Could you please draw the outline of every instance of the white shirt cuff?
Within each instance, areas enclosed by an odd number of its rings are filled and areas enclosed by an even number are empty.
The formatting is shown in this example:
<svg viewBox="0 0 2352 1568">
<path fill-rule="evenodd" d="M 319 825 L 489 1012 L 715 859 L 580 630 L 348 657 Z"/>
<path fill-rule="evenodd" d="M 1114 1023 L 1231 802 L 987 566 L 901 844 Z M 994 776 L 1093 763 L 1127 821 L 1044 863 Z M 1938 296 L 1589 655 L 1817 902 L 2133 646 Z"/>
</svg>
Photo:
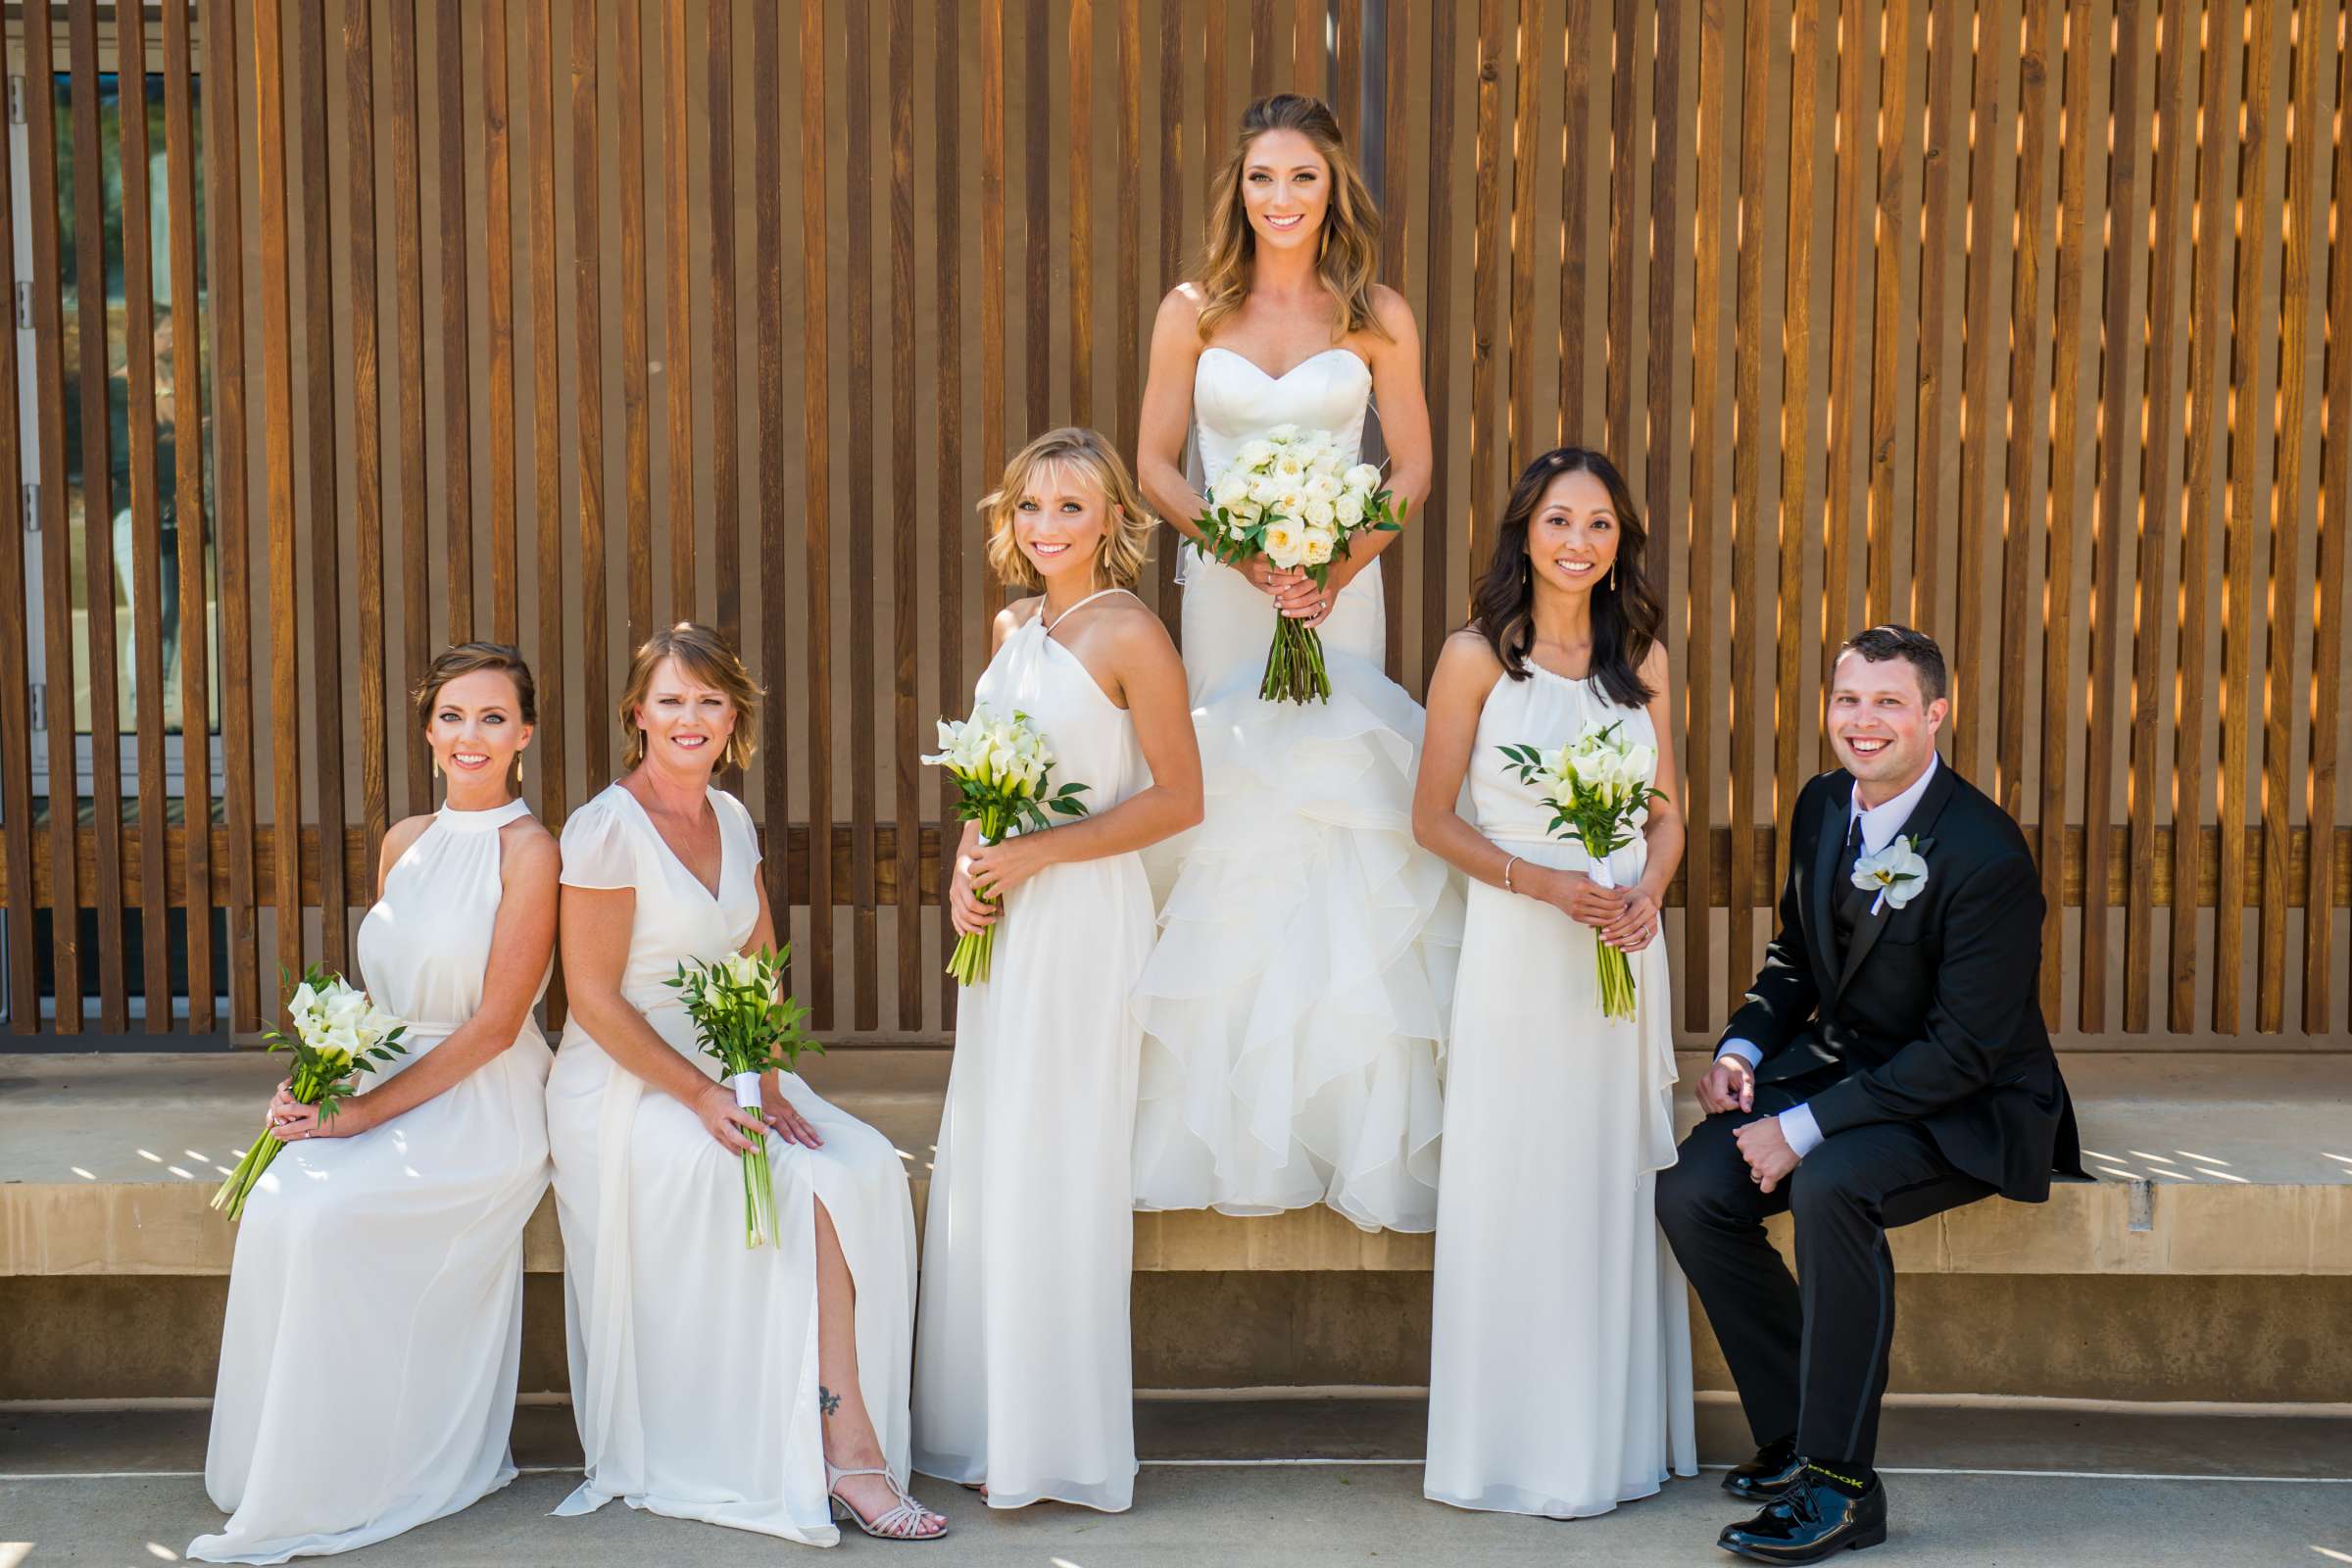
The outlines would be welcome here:
<svg viewBox="0 0 2352 1568">
<path fill-rule="evenodd" d="M 1808 1105 L 1800 1104 L 1780 1114 L 1778 1118 L 1785 1139 L 1800 1161 L 1820 1146 L 1825 1137 Z"/>
<path fill-rule="evenodd" d="M 1718 1058 L 1727 1054 L 1736 1055 L 1746 1061 L 1751 1069 L 1760 1065 L 1762 1054 L 1760 1049 L 1748 1041 L 1739 1038 L 1729 1038 L 1722 1042 L 1716 1054 Z"/>
</svg>

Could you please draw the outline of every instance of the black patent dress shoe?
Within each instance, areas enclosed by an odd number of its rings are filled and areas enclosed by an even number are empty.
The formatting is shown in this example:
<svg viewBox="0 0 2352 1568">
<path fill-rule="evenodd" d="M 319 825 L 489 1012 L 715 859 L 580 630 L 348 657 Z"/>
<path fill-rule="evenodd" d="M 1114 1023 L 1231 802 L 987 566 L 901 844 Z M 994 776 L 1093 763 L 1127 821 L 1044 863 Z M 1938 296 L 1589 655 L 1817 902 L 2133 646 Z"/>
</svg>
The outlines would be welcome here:
<svg viewBox="0 0 2352 1568">
<path fill-rule="evenodd" d="M 1804 1462 L 1797 1454 L 1794 1437 L 1788 1437 L 1761 1446 L 1749 1461 L 1733 1467 L 1724 1479 L 1723 1489 L 1740 1499 L 1759 1506 L 1785 1494 L 1803 1472 Z"/>
<path fill-rule="evenodd" d="M 1810 1472 L 1749 1521 L 1725 1528 L 1717 1543 L 1723 1549 L 1754 1561 L 1779 1564 L 1804 1564 L 1822 1561 L 1840 1551 L 1881 1544 L 1886 1538 L 1886 1488 L 1876 1478 L 1861 1497 L 1853 1497 Z"/>
</svg>

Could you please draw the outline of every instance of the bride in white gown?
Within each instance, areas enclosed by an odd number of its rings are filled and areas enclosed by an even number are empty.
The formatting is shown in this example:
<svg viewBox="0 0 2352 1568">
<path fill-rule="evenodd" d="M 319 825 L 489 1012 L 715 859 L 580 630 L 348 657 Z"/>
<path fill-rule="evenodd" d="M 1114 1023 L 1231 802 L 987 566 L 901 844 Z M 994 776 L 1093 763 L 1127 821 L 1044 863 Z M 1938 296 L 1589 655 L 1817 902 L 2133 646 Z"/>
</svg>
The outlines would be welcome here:
<svg viewBox="0 0 2352 1568">
<path fill-rule="evenodd" d="M 1162 933 L 1134 996 L 1147 1036 L 1136 1139 L 1137 1207 L 1260 1214 L 1324 1202 L 1364 1228 L 1427 1232 L 1435 1223 L 1441 1053 L 1461 906 L 1446 866 L 1414 845 L 1409 817 L 1422 710 L 1383 670 L 1386 637 L 1378 553 L 1396 534 L 1372 532 L 1332 566 L 1327 587 L 1257 560 L 1237 570 L 1183 546 L 1182 648 L 1204 771 L 1205 821 L 1155 858 Z M 1399 295 L 1373 282 L 1378 216 L 1328 109 L 1315 99 L 1284 94 L 1250 106 L 1233 156 L 1213 186 L 1203 273 L 1168 294 L 1157 315 L 1141 423 L 1138 479 L 1152 508 L 1196 541 L 1204 486 L 1244 443 L 1282 423 L 1333 432 L 1350 463 L 1377 403 L 1396 499 L 1417 510 L 1430 482 L 1431 441 L 1415 321 Z M 1321 634 L 1333 691 L 1329 704 L 1272 704 L 1256 695 L 1277 614 L 1304 620 Z M 1197 440 L 1198 466 L 1182 466 L 1188 434 Z"/>
</svg>

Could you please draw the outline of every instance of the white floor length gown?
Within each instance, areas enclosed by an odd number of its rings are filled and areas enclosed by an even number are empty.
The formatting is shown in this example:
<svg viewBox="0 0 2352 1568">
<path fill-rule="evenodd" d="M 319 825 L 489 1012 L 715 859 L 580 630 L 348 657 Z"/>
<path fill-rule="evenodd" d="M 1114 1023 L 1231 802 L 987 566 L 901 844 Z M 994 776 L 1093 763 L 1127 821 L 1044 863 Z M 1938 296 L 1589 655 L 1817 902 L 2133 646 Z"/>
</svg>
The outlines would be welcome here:
<svg viewBox="0 0 2352 1568">
<path fill-rule="evenodd" d="M 1204 823 L 1152 858 L 1157 881 L 1173 880 L 1160 911 L 1162 933 L 1135 997 L 1147 1036 L 1137 1138 L 1137 1207 L 1262 1214 L 1324 1202 L 1364 1228 L 1426 1232 L 1434 1225 L 1441 1052 L 1461 905 L 1447 868 L 1413 843 L 1409 813 L 1424 713 L 1384 672 L 1385 613 L 1378 561 L 1352 578 L 1320 628 L 1333 693 L 1329 703 L 1266 703 L 1257 696 L 1277 612 L 1238 571 L 1185 547 L 1182 644 L 1205 778 Z M 1360 355 L 1335 346 L 1274 377 L 1239 353 L 1212 345 L 1199 358 L 1193 398 L 1201 476 L 1212 482 L 1245 443 L 1281 424 L 1331 432 L 1353 464 L 1371 402 L 1372 374 Z"/>
<path fill-rule="evenodd" d="M 906 1175 L 887 1139 L 785 1074 L 784 1093 L 824 1141 L 819 1151 L 768 1137 L 780 1234 L 774 1247 L 745 1247 L 740 1157 L 715 1143 L 690 1108 L 615 1064 L 573 1017 L 566 1025 L 546 1094 L 564 1250 L 570 1384 L 588 1478 L 556 1512 L 583 1514 L 617 1496 L 633 1507 L 827 1545 L 839 1540 L 827 1500 L 819 1420 L 814 1202 L 827 1206 L 856 1285 L 856 1334 L 861 1391 L 894 1475 L 905 1476 L 914 1277 L 913 1225 Z M 669 980 L 681 961 L 736 953 L 757 925 L 759 842 L 749 812 L 733 795 L 711 789 L 723 852 L 716 897 L 677 859 L 633 795 L 616 783 L 573 813 L 563 832 L 564 882 L 577 887 L 633 889 L 637 897 L 622 993 L 673 1049 L 715 1076 Z"/>
<path fill-rule="evenodd" d="M 1656 1492 L 1667 1475 L 1695 1472 L 1687 1285 L 1652 1217 L 1655 1172 L 1676 1161 L 1671 975 L 1662 938 L 1632 957 L 1639 1002 L 1634 1020 L 1601 1017 L 1592 929 L 1524 895 L 1471 884 L 1450 1039 L 1436 1261 L 1426 1496 L 1460 1506 L 1566 1518 L 1596 1514 Z M 1579 870 L 1591 863 L 1580 844 L 1549 837 L 1550 809 L 1504 765 L 1503 745 L 1564 745 L 1590 720 L 1622 721 L 1629 741 L 1655 744 L 1648 711 L 1612 705 L 1597 680 L 1572 681 L 1531 664 L 1528 680 L 1497 679 L 1481 715 L 1468 778 L 1477 827 L 1525 861 Z M 1608 859 L 1617 886 L 1632 886 L 1646 861 L 1646 841 L 1638 834 Z"/>
<path fill-rule="evenodd" d="M 1113 1511 L 1129 1507 L 1136 1469 L 1128 1311 L 1132 1254 L 1131 1142 L 1141 1039 L 1128 997 L 1153 943 L 1152 898 L 1140 857 L 1131 854 L 1049 867 L 1006 896 L 988 981 L 960 991 L 955 1057 L 928 1205 L 915 1376 L 915 1468 L 968 1485 L 985 1481 L 998 1508 L 1049 1498 Z M 998 712 L 1026 711 L 1057 755 L 1054 783 L 1084 782 L 1090 810 L 1102 813 L 1151 783 L 1131 716 L 1108 700 L 1080 660 L 1046 631 L 1042 616 L 1011 632 L 979 680 L 975 699 Z"/>
<path fill-rule="evenodd" d="M 538 1023 L 527 1018 L 513 1045 L 451 1088 L 379 1127 L 343 1139 L 314 1139 L 285 1144 L 251 1196 L 238 1228 L 206 1471 L 208 1493 L 231 1517 L 222 1533 L 195 1540 L 186 1555 L 212 1562 L 270 1563 L 361 1547 L 464 1508 L 514 1478 L 508 1447 L 518 1375 L 522 1298 L 521 1231 L 549 1184 L 543 1088 L 550 1060 Z M 442 810 L 393 866 L 358 932 L 359 976 L 377 1005 L 406 1021 L 404 1048 L 375 1080 L 412 1068 L 477 1010 L 502 895 L 500 828 L 529 811 L 521 801 L 488 811 Z"/>
</svg>

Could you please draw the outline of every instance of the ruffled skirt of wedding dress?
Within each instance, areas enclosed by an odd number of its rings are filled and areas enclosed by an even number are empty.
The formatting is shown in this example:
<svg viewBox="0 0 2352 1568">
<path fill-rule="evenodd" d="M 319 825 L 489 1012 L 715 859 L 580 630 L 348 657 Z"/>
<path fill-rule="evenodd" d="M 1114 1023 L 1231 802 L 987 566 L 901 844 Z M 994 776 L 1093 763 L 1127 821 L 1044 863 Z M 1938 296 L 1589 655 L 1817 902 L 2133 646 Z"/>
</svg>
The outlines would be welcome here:
<svg viewBox="0 0 2352 1568">
<path fill-rule="evenodd" d="M 1446 866 L 1414 844 L 1409 813 L 1424 714 L 1380 666 L 1384 638 L 1377 564 L 1351 582 L 1322 630 L 1333 694 L 1328 704 L 1267 704 L 1256 696 L 1273 620 L 1270 602 L 1230 569 L 1190 560 L 1183 628 L 1206 794 L 1203 823 L 1146 858 L 1162 892 L 1159 940 L 1134 994 L 1146 1036 L 1136 1138 L 1137 1207 L 1265 1214 L 1323 1202 L 1363 1228 L 1425 1232 L 1435 1225 L 1442 1055 L 1461 916 L 1460 895 Z"/>
</svg>

